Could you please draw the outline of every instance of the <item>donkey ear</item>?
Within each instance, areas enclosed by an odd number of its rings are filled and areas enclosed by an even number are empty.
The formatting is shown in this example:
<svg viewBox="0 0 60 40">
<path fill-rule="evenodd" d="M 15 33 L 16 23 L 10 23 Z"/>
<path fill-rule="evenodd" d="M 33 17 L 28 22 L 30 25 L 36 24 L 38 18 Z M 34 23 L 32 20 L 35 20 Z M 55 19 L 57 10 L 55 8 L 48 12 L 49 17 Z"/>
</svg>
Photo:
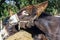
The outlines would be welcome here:
<svg viewBox="0 0 60 40">
<path fill-rule="evenodd" d="M 48 1 L 46 1 L 37 5 L 35 5 L 37 9 L 37 16 L 39 17 L 41 13 L 45 10 L 48 4 Z"/>
</svg>

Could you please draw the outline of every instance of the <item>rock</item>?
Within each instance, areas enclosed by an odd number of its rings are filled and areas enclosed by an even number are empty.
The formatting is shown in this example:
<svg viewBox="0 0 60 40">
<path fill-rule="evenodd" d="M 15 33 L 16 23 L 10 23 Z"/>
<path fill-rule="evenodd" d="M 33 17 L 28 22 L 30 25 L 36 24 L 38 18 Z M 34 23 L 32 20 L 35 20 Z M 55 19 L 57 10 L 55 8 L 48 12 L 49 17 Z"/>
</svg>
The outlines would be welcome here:
<svg viewBox="0 0 60 40">
<path fill-rule="evenodd" d="M 29 33 L 25 31 L 22 30 L 13 35 L 7 38 L 6 40 L 33 40 L 32 35 Z"/>
</svg>

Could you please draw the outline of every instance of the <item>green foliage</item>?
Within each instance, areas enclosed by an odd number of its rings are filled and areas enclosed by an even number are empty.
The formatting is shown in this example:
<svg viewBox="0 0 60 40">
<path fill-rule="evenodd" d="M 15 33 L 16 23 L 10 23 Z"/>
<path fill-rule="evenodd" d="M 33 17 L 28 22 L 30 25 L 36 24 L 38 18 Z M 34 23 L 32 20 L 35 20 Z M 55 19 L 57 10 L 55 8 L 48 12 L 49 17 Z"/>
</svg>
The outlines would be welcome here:
<svg viewBox="0 0 60 40">
<path fill-rule="evenodd" d="M 8 12 L 7 9 L 4 9 L 3 14 L 3 16 L 6 16 L 4 17 L 8 16 Z"/>
<path fill-rule="evenodd" d="M 37 4 L 45 1 L 47 0 L 9 0 L 9 3 L 6 3 L 5 0 L 2 4 L 1 2 L 0 9 L 0 17 L 4 16 L 5 17 L 9 16 L 8 8 L 9 8 L 15 13 L 17 13 L 21 8 L 27 6 L 28 5 Z M 60 11 L 60 0 L 48 0 L 49 4 L 47 10 L 46 8 L 46 12 L 48 12 L 53 15 L 57 14 L 58 10 L 60 13 L 59 9 Z M 11 5 L 12 2 L 11 1 L 15 2 L 12 4 Z M 0 0 L 0 2 L 2 1 L 4 0 Z"/>
</svg>

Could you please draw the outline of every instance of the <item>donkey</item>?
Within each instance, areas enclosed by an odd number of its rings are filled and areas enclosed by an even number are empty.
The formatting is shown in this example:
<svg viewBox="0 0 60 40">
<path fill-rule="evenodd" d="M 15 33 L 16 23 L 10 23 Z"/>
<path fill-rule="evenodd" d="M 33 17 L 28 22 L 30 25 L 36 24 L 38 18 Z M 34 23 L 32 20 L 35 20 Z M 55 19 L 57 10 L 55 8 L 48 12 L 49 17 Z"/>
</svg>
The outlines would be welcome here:
<svg viewBox="0 0 60 40">
<path fill-rule="evenodd" d="M 8 20 L 10 17 L 10 16 L 6 18 L 5 18 L 2 23 L 2 27 L 3 27 L 0 31 L 0 40 L 4 40 L 10 36 L 16 33 L 17 31 L 18 33 L 18 29 L 15 27 L 19 25 L 10 25 L 8 21 Z"/>
<path fill-rule="evenodd" d="M 40 4 L 39 5 L 30 5 L 30 6 L 28 6 L 20 10 L 20 12 L 18 14 L 16 14 L 11 17 L 11 16 L 9 20 L 11 20 L 11 21 L 9 21 L 9 23 L 15 25 L 15 23 L 17 23 L 20 22 L 21 26 L 19 27 L 26 29 L 26 28 L 30 28 L 32 26 L 36 25 L 37 28 L 38 28 L 44 32 L 46 37 L 50 40 L 60 40 L 60 32 L 59 29 L 60 29 L 60 17 L 55 17 L 55 16 L 43 16 L 43 17 L 39 17 L 41 13 L 44 11 L 47 6 L 48 3 L 47 1 Z M 14 17 L 16 17 L 14 18 Z M 16 19 L 15 19 L 16 18 Z"/>
<path fill-rule="evenodd" d="M 9 36 L 9 35 L 5 27 L 1 30 L 0 31 L 0 40 L 3 40 Z"/>
<path fill-rule="evenodd" d="M 37 5 L 30 5 L 21 9 L 18 13 L 10 17 L 9 22 L 10 25 L 16 25 L 18 22 L 20 25 L 19 29 L 20 28 L 25 28 L 23 29 L 31 28 L 31 26 L 35 26 L 35 19 L 39 19 L 38 18 L 40 15 L 46 8 L 48 4 L 48 1 L 46 1 Z M 36 30 L 36 29 L 35 28 L 35 30 Z M 38 32 L 39 32 L 39 31 L 38 30 Z"/>
<path fill-rule="evenodd" d="M 39 6 L 34 8 L 34 6 L 32 8 L 29 6 L 29 7 L 22 9 L 22 11 L 20 11 L 20 13 L 18 14 L 19 19 L 24 19 L 27 20 L 28 22 L 27 23 L 25 23 L 26 24 L 21 26 L 23 28 L 30 28 L 31 27 L 31 25 L 33 26 L 34 25 L 45 33 L 45 35 L 49 40 L 60 40 L 60 32 L 59 29 L 60 29 L 60 17 L 55 17 L 55 16 L 41 16 L 39 17 L 40 14 L 43 12 L 42 9 L 44 10 L 43 8 L 46 8 L 47 2 L 45 2 L 44 4 L 40 5 Z M 25 15 L 28 15 L 28 16 L 25 16 Z M 30 19 L 30 22 L 28 21 Z M 37 14 L 37 17 L 36 17 Z M 24 10 L 24 9 L 26 9 Z M 26 11 L 28 11 L 26 12 Z M 27 14 L 27 13 L 29 13 Z M 29 15 L 31 15 L 29 16 Z M 33 19 L 31 20 L 31 19 Z M 30 9 L 29 9 L 30 8 Z M 42 8 L 42 9 L 41 9 Z M 38 9 L 38 10 L 37 9 Z M 34 10 L 34 11 L 33 11 Z M 36 10 L 37 10 L 37 11 Z M 32 11 L 32 12 L 31 11 Z M 40 13 L 41 12 L 41 13 Z M 30 17 L 31 17 L 31 18 Z M 38 17 L 38 18 L 37 18 Z M 20 20 L 21 21 L 21 20 Z M 23 24 L 24 24 L 24 23 Z"/>
</svg>

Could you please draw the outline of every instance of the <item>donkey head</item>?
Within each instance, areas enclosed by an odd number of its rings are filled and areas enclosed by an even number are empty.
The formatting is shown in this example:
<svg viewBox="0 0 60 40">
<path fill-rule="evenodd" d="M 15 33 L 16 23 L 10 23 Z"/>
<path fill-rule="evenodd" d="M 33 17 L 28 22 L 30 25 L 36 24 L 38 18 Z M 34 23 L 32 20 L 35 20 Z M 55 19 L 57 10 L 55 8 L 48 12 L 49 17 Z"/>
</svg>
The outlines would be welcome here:
<svg viewBox="0 0 60 40">
<path fill-rule="evenodd" d="M 20 12 L 16 14 L 12 16 L 11 16 L 9 20 L 12 20 L 8 22 L 10 22 L 10 24 L 13 24 L 18 23 L 19 20 L 21 23 L 20 27 L 21 25 L 21 27 L 25 28 L 25 26 L 31 26 L 32 25 L 34 20 L 39 17 L 41 13 L 45 10 L 48 4 L 48 1 L 46 1 L 37 5 L 30 5 L 23 8 L 19 11 Z M 18 19 L 18 20 L 17 21 L 17 19 Z"/>
</svg>

